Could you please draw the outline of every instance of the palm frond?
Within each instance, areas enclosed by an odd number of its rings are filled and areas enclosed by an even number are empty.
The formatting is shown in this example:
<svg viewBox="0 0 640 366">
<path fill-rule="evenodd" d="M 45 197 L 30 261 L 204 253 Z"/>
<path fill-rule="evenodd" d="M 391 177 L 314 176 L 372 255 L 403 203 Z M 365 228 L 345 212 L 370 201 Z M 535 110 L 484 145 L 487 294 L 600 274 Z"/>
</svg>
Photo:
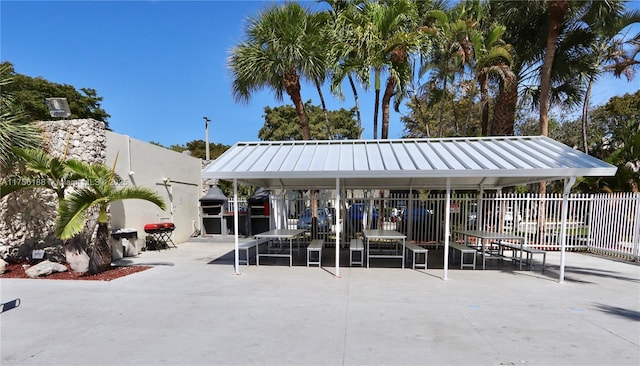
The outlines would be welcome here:
<svg viewBox="0 0 640 366">
<path fill-rule="evenodd" d="M 112 202 L 129 199 L 138 199 L 145 200 L 154 204 L 164 211 L 166 209 L 166 205 L 163 199 L 155 192 L 145 187 L 133 186 L 128 186 L 113 192 L 109 197 L 109 202 Z"/>
<path fill-rule="evenodd" d="M 33 148 L 38 146 L 41 142 L 40 130 L 36 125 L 28 121 L 24 113 L 17 111 L 6 110 L 3 107 L 0 116 L 0 167 L 9 167 L 11 163 L 17 157 L 13 151 L 13 147 L 28 148 Z M 6 98 L 2 95 L 2 99 Z"/>
<path fill-rule="evenodd" d="M 82 189 L 78 189 L 71 194 L 60 203 L 58 213 L 58 217 L 56 225 L 55 235 L 64 240 L 69 239 L 81 232 L 85 223 L 87 210 L 91 207 L 99 203 L 103 198 L 95 194 L 92 190 L 86 188 Z"/>
</svg>

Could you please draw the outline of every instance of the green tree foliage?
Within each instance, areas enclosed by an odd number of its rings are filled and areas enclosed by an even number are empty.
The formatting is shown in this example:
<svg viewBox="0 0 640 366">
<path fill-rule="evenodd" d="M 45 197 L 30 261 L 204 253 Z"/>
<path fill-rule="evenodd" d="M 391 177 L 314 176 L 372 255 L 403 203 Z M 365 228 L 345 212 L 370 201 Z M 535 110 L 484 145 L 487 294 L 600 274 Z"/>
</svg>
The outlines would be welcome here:
<svg viewBox="0 0 640 366">
<path fill-rule="evenodd" d="M 352 139 L 357 139 L 359 134 L 357 122 L 354 118 L 355 112 L 354 110 L 341 109 L 336 111 L 328 111 L 328 116 L 331 127 L 332 137 L 328 136 L 322 108 L 311 104 L 311 101 L 307 101 L 304 107 L 308 114 L 311 134 L 311 139 L 318 140 L 335 139 L 333 140 Z M 258 137 L 262 140 L 268 141 L 299 140 L 303 139 L 301 131 L 297 122 L 297 116 L 296 111 L 293 106 L 287 105 L 276 107 L 264 107 L 264 113 L 265 123 L 259 132 Z"/>
<path fill-rule="evenodd" d="M 537 136 L 541 135 L 539 121 L 538 117 L 530 113 L 529 115 L 525 116 L 518 120 L 515 126 L 515 133 L 520 136 Z M 562 134 L 561 130 L 564 126 L 554 115 L 549 121 L 549 137 L 554 139 L 558 139 L 558 136 Z M 567 141 L 563 140 L 559 140 L 559 141 L 571 146 L 573 146 Z M 575 135 L 579 133 L 579 131 L 574 131 Z"/>
<path fill-rule="evenodd" d="M 98 96 L 96 89 L 86 88 L 82 88 L 78 91 L 74 86 L 66 84 L 58 84 L 47 80 L 41 77 L 32 77 L 16 73 L 12 65 L 5 61 L 2 65 L 8 65 L 9 73 L 13 78 L 14 82 L 6 86 L 6 92 L 12 93 L 14 97 L 14 103 L 27 117 L 31 121 L 44 121 L 53 119 L 50 115 L 47 107 L 45 103 L 45 99 L 51 97 L 63 97 L 67 99 L 71 112 L 70 119 L 79 118 L 92 118 L 104 122 L 108 130 L 108 123 L 107 119 L 111 116 L 101 107 L 102 97 Z"/>
<path fill-rule="evenodd" d="M 579 119 L 565 120 L 553 114 L 549 118 L 549 137 L 576 149 L 582 145 L 582 138 L 581 123 Z M 540 135 L 540 129 L 538 117 L 531 114 L 518 122 L 515 127 L 518 135 L 523 136 L 535 136 Z M 589 126 L 588 136 L 592 146 L 595 146 L 602 142 L 602 138 L 607 132 L 607 127 L 599 123 Z"/>
<path fill-rule="evenodd" d="M 599 13 L 593 14 L 589 17 L 585 17 L 583 26 L 592 38 L 585 56 L 588 60 L 590 66 L 584 81 L 586 90 L 582 108 L 583 151 L 588 153 L 589 149 L 588 126 L 588 118 L 590 99 L 593 86 L 600 76 L 606 73 L 611 73 L 617 77 L 624 75 L 628 81 L 632 81 L 636 68 L 640 66 L 640 62 L 637 58 L 640 51 L 640 33 L 628 38 L 622 31 L 632 24 L 640 22 L 640 11 L 623 12 L 623 4 L 619 2 L 613 2 L 610 10 L 615 16 L 603 16 Z"/>
<path fill-rule="evenodd" d="M 594 110 L 591 115 L 591 125 L 600 125 L 607 129 L 599 145 L 594 148 L 594 154 L 612 164 L 617 166 L 618 170 L 615 177 L 602 178 L 600 188 L 615 191 L 623 191 L 628 190 L 637 191 L 640 184 L 640 90 L 633 94 L 626 94 L 620 97 L 613 97 L 604 105 Z"/>
<path fill-rule="evenodd" d="M 424 138 L 433 137 L 433 130 L 439 131 L 443 131 L 443 136 L 475 136 L 479 135 L 481 131 L 480 120 L 481 109 L 478 102 L 474 102 L 469 98 L 465 98 L 453 100 L 444 100 L 438 97 L 429 100 L 426 96 L 418 97 L 412 96 L 410 101 L 406 103 L 409 108 L 408 114 L 401 117 L 401 121 L 404 125 L 403 138 Z M 439 127 L 442 120 L 443 126 Z M 441 113 L 443 109 L 445 113 Z"/>
<path fill-rule="evenodd" d="M 206 144 L 204 140 L 195 140 L 188 142 L 184 145 L 171 145 L 168 149 L 179 152 L 189 151 L 190 156 L 197 158 L 204 159 L 206 158 Z M 231 147 L 223 144 L 209 143 L 210 154 L 210 158 L 215 159 Z"/>
</svg>

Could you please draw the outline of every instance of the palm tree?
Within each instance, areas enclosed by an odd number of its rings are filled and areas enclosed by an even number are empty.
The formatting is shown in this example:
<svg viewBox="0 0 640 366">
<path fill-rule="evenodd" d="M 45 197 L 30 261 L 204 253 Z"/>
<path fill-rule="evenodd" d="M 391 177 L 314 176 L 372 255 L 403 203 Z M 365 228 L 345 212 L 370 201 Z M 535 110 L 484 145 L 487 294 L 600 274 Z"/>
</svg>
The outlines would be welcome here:
<svg viewBox="0 0 640 366">
<path fill-rule="evenodd" d="M 489 131 L 489 83 L 491 79 L 495 79 L 499 85 L 503 85 L 508 82 L 512 81 L 514 77 L 511 67 L 512 61 L 510 45 L 506 45 L 502 39 L 507 28 L 502 25 L 493 24 L 484 33 L 476 33 L 472 38 L 475 60 L 475 79 L 480 84 L 481 104 L 481 132 L 485 137 Z M 500 134 L 507 135 L 513 134 L 513 124 L 510 130 L 501 128 L 499 130 L 494 123 L 495 131 L 500 130 Z"/>
<path fill-rule="evenodd" d="M 0 171 L 7 171 L 11 166 L 11 162 L 18 158 L 15 154 L 14 148 L 37 148 L 41 142 L 41 137 L 39 128 L 29 120 L 26 114 L 21 111 L 14 103 L 14 98 L 12 94 L 7 92 L 6 86 L 10 84 L 14 81 L 14 70 L 12 65 L 8 62 L 2 62 L 0 65 L 0 165 Z"/>
<path fill-rule="evenodd" d="M 99 273 L 107 270 L 110 266 L 112 258 L 111 249 L 109 243 L 109 218 L 107 209 L 110 203 L 128 199 L 140 199 L 148 201 L 165 210 L 165 204 L 162 198 L 156 193 L 145 187 L 132 186 L 116 187 L 121 182 L 120 178 L 114 174 L 113 170 L 103 164 L 97 163 L 88 163 L 76 160 L 68 160 L 65 165 L 72 174 L 83 177 L 84 185 L 79 186 L 62 201 L 59 207 L 58 217 L 55 234 L 63 240 L 70 239 L 81 232 L 87 220 L 86 216 L 94 206 L 98 210 L 96 240 L 89 245 L 90 273 Z"/>
<path fill-rule="evenodd" d="M 302 132 L 303 139 L 311 139 L 309 124 L 301 94 L 300 78 L 307 78 L 313 82 L 315 77 L 324 73 L 326 64 L 322 61 L 322 55 L 316 52 L 313 35 L 319 34 L 317 28 L 321 25 L 308 15 L 308 10 L 295 3 L 288 3 L 284 5 L 272 7 L 264 12 L 257 18 L 250 18 L 245 33 L 246 40 L 232 49 L 228 64 L 233 76 L 232 91 L 234 98 L 238 101 L 247 102 L 254 92 L 266 87 L 274 91 L 276 99 L 281 101 L 285 92 L 290 97 L 296 110 Z"/>
<path fill-rule="evenodd" d="M 633 70 L 640 62 L 636 58 L 637 52 L 640 48 L 640 33 L 629 40 L 619 34 L 631 24 L 640 22 L 640 11 L 623 12 L 622 3 L 613 3 L 605 9 L 607 14 L 602 16 L 600 12 L 591 12 L 584 17 L 585 26 L 588 32 L 594 32 L 594 38 L 585 56 L 590 62 L 590 67 L 586 76 L 586 90 L 583 103 L 581 119 L 583 139 L 583 149 L 585 153 L 589 153 L 589 144 L 587 135 L 588 125 L 588 110 L 593 85 L 600 75 L 610 72 L 619 77 L 624 74 L 629 82 L 633 77 Z M 628 46 L 635 47 L 635 51 L 629 54 L 624 50 Z"/>
<path fill-rule="evenodd" d="M 495 101 L 493 125 L 500 129 L 506 129 L 508 125 L 512 129 L 515 122 L 516 111 L 520 95 L 519 91 L 524 89 L 524 84 L 530 80 L 539 81 L 539 66 L 542 62 L 542 55 L 544 54 L 545 40 L 541 35 L 545 33 L 548 26 L 548 16 L 545 2 L 541 0 L 535 1 L 489 1 L 487 10 L 489 18 L 506 27 L 506 31 L 503 37 L 504 41 L 513 47 L 513 61 L 511 68 L 513 75 L 501 82 L 498 94 Z"/>
<path fill-rule="evenodd" d="M 415 22 L 417 14 L 414 2 L 401 0 L 385 2 L 373 1 L 364 1 L 356 6 L 348 22 L 354 42 L 347 55 L 352 58 L 346 62 L 356 65 L 356 68 L 371 68 L 374 74 L 374 84 L 375 94 L 373 124 L 373 138 L 378 139 L 378 117 L 380 106 L 382 106 L 382 120 L 381 139 L 388 139 L 389 109 L 391 98 L 395 93 L 397 106 L 405 92 L 405 86 L 410 82 L 411 70 L 409 63 L 409 56 L 411 49 L 417 48 L 421 42 L 420 34 L 417 30 Z M 382 73 L 386 70 L 389 74 L 381 104 L 380 97 Z M 384 211 L 384 201 L 381 200 L 379 210 Z M 383 218 L 381 214 L 378 219 L 380 228 Z M 384 196 L 384 191 L 380 191 L 381 198 Z"/>
<path fill-rule="evenodd" d="M 568 0 L 551 0 L 549 3 L 549 26 L 546 41 L 545 55 L 541 69 L 540 86 L 540 128 L 542 136 L 548 136 L 548 120 L 549 98 L 551 87 L 551 73 L 555 54 L 559 37 L 562 32 L 562 24 L 566 16 L 570 9 Z"/>
<path fill-rule="evenodd" d="M 589 61 L 593 51 L 594 34 L 605 28 L 607 24 L 616 22 L 615 9 L 620 7 L 623 0 L 599 1 L 540 0 L 515 2 L 491 1 L 489 8 L 493 18 L 506 26 L 505 41 L 514 46 L 514 63 L 512 68 L 516 76 L 516 86 L 512 83 L 505 84 L 512 92 L 503 87 L 495 109 L 503 116 L 511 114 L 509 118 L 515 118 L 515 108 L 518 98 L 515 94 L 520 90 L 520 96 L 539 109 L 540 134 L 548 135 L 548 113 L 550 105 L 559 102 L 564 108 L 569 109 L 582 103 L 582 98 L 589 74 L 594 67 Z M 503 102 L 512 103 L 506 107 Z"/>
<path fill-rule="evenodd" d="M 374 88 L 375 92 L 373 123 L 373 138 L 377 140 L 378 134 L 378 119 L 380 98 L 381 82 L 381 73 L 385 60 L 381 60 L 377 55 L 379 43 L 379 39 L 377 36 L 375 24 L 376 19 L 380 19 L 384 5 L 374 1 L 365 1 L 355 5 L 352 12 L 347 14 L 349 17 L 347 23 L 350 28 L 349 37 L 352 39 L 347 43 L 349 46 L 347 56 L 349 57 L 345 64 L 351 69 L 373 69 L 374 75 Z"/>
<path fill-rule="evenodd" d="M 417 13 L 413 2 L 398 2 L 390 4 L 385 10 L 384 21 L 377 24 L 380 34 L 382 50 L 380 54 L 387 62 L 388 77 L 381 104 L 382 110 L 382 120 L 381 139 L 388 139 L 391 97 L 395 96 L 394 108 L 397 112 L 401 101 L 407 94 L 407 86 L 411 83 L 412 70 L 410 62 L 410 55 L 417 51 L 419 47 L 426 49 L 429 43 L 423 33 L 416 25 Z"/>
<path fill-rule="evenodd" d="M 328 11 L 332 18 L 331 28 L 333 35 L 333 41 L 330 48 L 331 72 L 331 90 L 334 95 L 343 100 L 344 96 L 342 90 L 341 84 L 346 77 L 354 97 L 354 107 L 358 129 L 358 138 L 361 138 L 363 129 L 359 101 L 359 97 L 354 78 L 357 78 L 360 84 L 365 89 L 369 89 L 369 71 L 368 62 L 361 57 L 365 56 L 359 43 L 360 41 L 357 31 L 355 18 L 356 14 L 355 2 L 351 0 L 325 0 L 323 1 L 332 7 Z"/>
<path fill-rule="evenodd" d="M 18 190 L 44 188 L 55 192 L 58 199 L 59 203 L 64 199 L 66 189 L 75 181 L 81 177 L 71 171 L 67 170 L 64 157 L 62 159 L 52 156 L 44 151 L 37 149 L 26 149 L 14 148 L 13 151 L 22 161 L 26 170 L 25 174 L 17 174 L 3 180 L 0 184 L 0 198 Z"/>
<path fill-rule="evenodd" d="M 426 30 L 434 36 L 434 49 L 430 56 L 424 59 L 420 72 L 420 76 L 431 73 L 430 79 L 422 88 L 440 84 L 441 91 L 434 95 L 440 102 L 439 136 L 444 136 L 444 119 L 445 101 L 448 93 L 449 83 L 453 84 L 457 74 L 464 72 L 465 67 L 471 63 L 473 55 L 473 44 L 470 37 L 475 31 L 476 22 L 471 11 L 464 4 L 448 12 L 441 10 L 433 10 L 426 12 L 424 18 L 427 23 Z"/>
<path fill-rule="evenodd" d="M 395 49 L 397 54 L 403 54 L 399 49 L 403 47 L 407 50 L 417 46 L 418 40 L 409 36 L 411 31 L 416 31 L 412 25 L 415 14 L 415 3 L 408 1 L 391 1 L 387 2 L 371 1 L 363 1 L 354 4 L 350 2 L 334 4 L 334 9 L 338 8 L 337 15 L 339 30 L 339 39 L 341 43 L 334 48 L 340 62 L 334 78 L 334 85 L 350 74 L 355 74 L 368 87 L 369 70 L 373 71 L 375 95 L 373 123 L 373 133 L 374 139 L 378 139 L 378 118 L 380 107 L 380 95 L 382 80 L 382 73 L 388 69 L 390 76 L 391 84 L 386 87 L 395 90 L 393 83 L 397 83 L 399 74 L 391 70 L 393 64 L 390 58 Z M 402 76 L 403 82 L 408 77 Z M 395 60 L 404 62 L 406 60 Z"/>
<path fill-rule="evenodd" d="M 312 13 L 308 15 L 308 21 L 313 25 L 309 27 L 310 33 L 307 41 L 313 46 L 313 50 L 318 60 L 318 65 L 312 70 L 313 74 L 309 76 L 315 86 L 319 96 L 324 116 L 328 139 L 333 139 L 333 135 L 323 92 L 321 88 L 323 83 L 327 80 L 335 63 L 332 57 L 331 48 L 335 41 L 335 34 L 333 25 L 330 21 L 330 14 L 326 12 Z"/>
</svg>

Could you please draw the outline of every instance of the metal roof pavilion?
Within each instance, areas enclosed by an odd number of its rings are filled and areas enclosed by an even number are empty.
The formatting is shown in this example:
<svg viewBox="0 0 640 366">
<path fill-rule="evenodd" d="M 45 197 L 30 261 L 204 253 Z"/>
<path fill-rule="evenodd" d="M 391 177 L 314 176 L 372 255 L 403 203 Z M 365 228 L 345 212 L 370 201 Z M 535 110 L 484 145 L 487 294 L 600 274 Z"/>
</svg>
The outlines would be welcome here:
<svg viewBox="0 0 640 366">
<path fill-rule="evenodd" d="M 581 176 L 610 176 L 615 174 L 616 167 L 544 136 L 507 136 L 503 137 L 471 137 L 428 139 L 300 141 L 239 142 L 203 169 L 202 178 L 222 179 L 270 189 L 334 189 L 338 178 L 343 189 L 402 189 L 426 187 L 430 189 L 445 189 L 448 179 L 454 189 L 491 189 L 543 181 L 549 181 Z"/>
<path fill-rule="evenodd" d="M 234 200 L 237 205 L 237 182 L 270 189 L 336 189 L 336 207 L 340 207 L 340 191 L 348 189 L 421 189 L 446 189 L 444 253 L 444 280 L 448 279 L 448 256 L 451 230 L 450 219 L 450 189 L 475 189 L 480 191 L 543 181 L 564 180 L 564 192 L 562 209 L 560 282 L 564 282 L 566 223 L 569 191 L 577 176 L 610 176 L 616 174 L 616 167 L 544 136 L 509 137 L 472 137 L 428 139 L 303 141 L 239 142 L 203 169 L 201 177 L 234 181 Z M 238 211 L 234 214 L 235 248 L 235 272 L 239 275 Z M 336 276 L 340 276 L 339 256 L 340 235 L 336 235 Z M 340 223 L 340 210 L 336 210 L 336 220 Z M 336 227 L 337 234 L 342 230 L 339 223 Z"/>
</svg>

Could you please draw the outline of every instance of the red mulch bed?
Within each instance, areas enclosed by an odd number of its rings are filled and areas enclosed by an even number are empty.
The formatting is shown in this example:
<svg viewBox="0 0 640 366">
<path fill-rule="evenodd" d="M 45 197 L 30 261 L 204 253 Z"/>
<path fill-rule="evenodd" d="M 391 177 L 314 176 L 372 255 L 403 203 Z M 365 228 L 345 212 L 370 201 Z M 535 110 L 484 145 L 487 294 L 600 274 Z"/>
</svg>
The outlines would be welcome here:
<svg viewBox="0 0 640 366">
<path fill-rule="evenodd" d="M 151 268 L 150 266 L 138 266 L 114 267 L 104 272 L 97 274 L 80 273 L 72 271 L 68 264 L 63 264 L 69 269 L 65 272 L 58 272 L 45 276 L 41 276 L 36 279 L 70 280 L 82 280 L 105 281 L 110 281 L 119 278 Z M 22 263 L 12 264 L 7 264 L 5 273 L 0 274 L 0 279 L 5 278 L 17 278 L 32 279 L 25 274 L 25 270 L 29 268 L 30 264 L 27 262 Z"/>
</svg>

